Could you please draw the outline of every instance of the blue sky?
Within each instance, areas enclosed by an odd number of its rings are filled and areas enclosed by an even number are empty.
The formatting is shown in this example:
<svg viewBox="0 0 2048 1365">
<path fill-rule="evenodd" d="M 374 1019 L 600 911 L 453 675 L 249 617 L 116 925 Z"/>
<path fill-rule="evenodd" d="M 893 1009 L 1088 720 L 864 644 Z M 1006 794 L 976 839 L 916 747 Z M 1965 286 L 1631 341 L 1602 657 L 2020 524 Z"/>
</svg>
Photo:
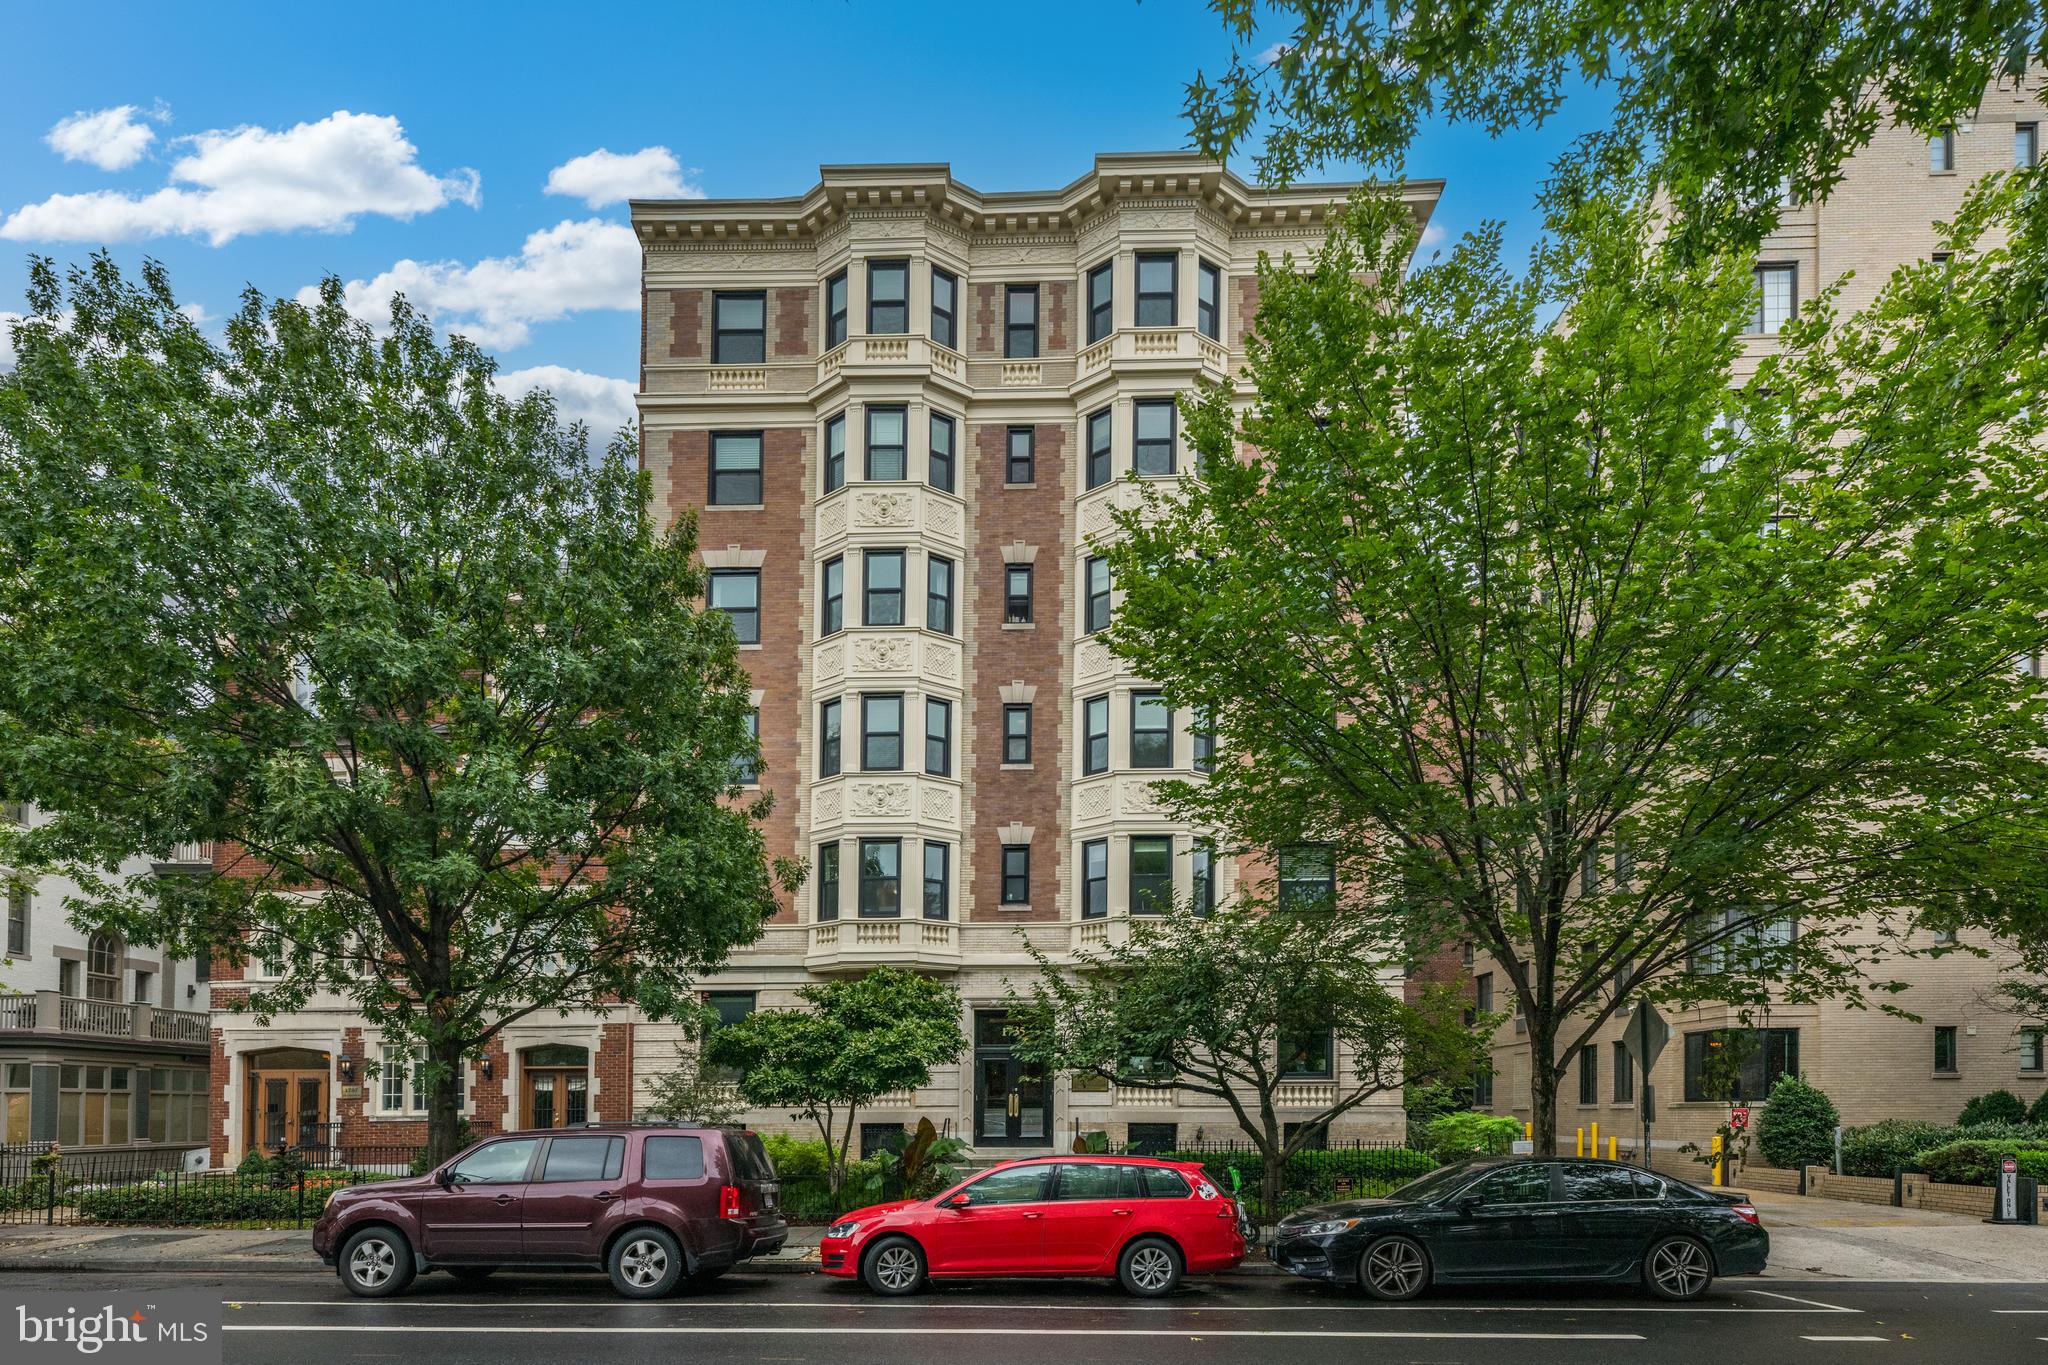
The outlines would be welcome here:
<svg viewBox="0 0 2048 1365">
<path fill-rule="evenodd" d="M 496 351 L 506 372 L 557 386 L 567 411 L 604 421 L 621 414 L 636 362 L 635 259 L 619 193 L 664 184 L 713 197 L 794 194 L 811 185 L 820 162 L 950 161 L 956 176 L 983 189 L 1050 188 L 1082 174 L 1097 151 L 1183 147 L 1182 87 L 1198 68 L 1221 69 L 1229 46 L 1218 19 L 1198 0 L 1116 0 L 1009 7 L 800 0 L 721 4 L 531 6 L 144 4 L 54 5 L 4 0 L 0 22 L 18 56 L 0 93 L 0 313 L 19 310 L 30 252 L 78 261 L 103 244 L 127 267 L 152 254 L 166 263 L 181 300 L 215 319 L 232 310 L 244 286 L 289 295 L 330 274 L 360 284 L 353 298 L 366 311 L 396 285 Z M 1437 223 L 1454 236 L 1488 218 L 1504 219 L 1517 251 L 1532 238 L 1531 197 L 1549 161 L 1599 110 L 1582 96 L 1546 129 L 1492 140 L 1477 128 L 1432 126 L 1412 153 L 1409 173 L 1448 180 Z"/>
</svg>

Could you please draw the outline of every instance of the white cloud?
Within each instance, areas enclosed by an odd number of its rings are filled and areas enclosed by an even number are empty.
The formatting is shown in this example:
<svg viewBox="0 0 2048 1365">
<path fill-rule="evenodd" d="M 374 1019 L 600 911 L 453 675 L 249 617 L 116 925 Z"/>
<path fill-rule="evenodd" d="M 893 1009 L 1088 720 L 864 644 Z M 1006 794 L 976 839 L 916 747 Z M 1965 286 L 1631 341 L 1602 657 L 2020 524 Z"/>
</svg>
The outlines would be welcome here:
<svg viewBox="0 0 2048 1365">
<path fill-rule="evenodd" d="M 560 164 L 549 173 L 545 193 L 580 198 L 593 209 L 635 198 L 702 198 L 706 192 L 688 182 L 676 157 L 666 146 L 651 146 L 629 154 L 617 154 L 603 148 Z"/>
<path fill-rule="evenodd" d="M 564 421 L 584 421 L 596 445 L 602 445 L 618 428 L 635 422 L 634 385 L 626 380 L 615 379 L 555 365 L 541 365 L 496 375 L 492 384 L 509 397 L 517 398 L 536 388 L 545 388 L 553 394 L 559 414 Z"/>
<path fill-rule="evenodd" d="M 1260 51 L 1256 56 L 1255 60 L 1261 67 L 1272 66 L 1283 56 L 1292 50 L 1292 45 L 1284 42 L 1275 42 Z"/>
<path fill-rule="evenodd" d="M 144 120 L 167 121 L 169 109 L 160 103 L 151 112 L 130 104 L 93 112 L 79 111 L 53 125 L 45 138 L 46 143 L 66 160 L 87 162 L 103 170 L 116 171 L 132 165 L 143 157 L 157 136 Z"/>
<path fill-rule="evenodd" d="M 324 119 L 277 131 L 252 126 L 204 132 L 178 142 L 190 149 L 172 165 L 168 187 L 140 196 L 111 191 L 56 196 L 17 210 L 0 225 L 0 237 L 13 239 L 110 242 L 174 234 L 202 236 L 216 246 L 248 233 L 305 229 L 347 232 L 364 213 L 407 219 L 457 201 L 475 207 L 480 199 L 480 177 L 468 168 L 437 177 L 419 166 L 416 151 L 396 118 L 338 111 Z"/>
<path fill-rule="evenodd" d="M 17 354 L 12 335 L 13 325 L 21 320 L 23 315 L 11 312 L 0 311 L 0 374 L 10 371 L 16 366 Z"/>
<path fill-rule="evenodd" d="M 599 309 L 638 310 L 641 252 L 631 228 L 621 224 L 591 219 L 566 221 L 527 236 L 518 256 L 487 258 L 472 264 L 402 260 L 372 279 L 351 281 L 344 287 L 350 313 L 378 325 L 388 321 L 390 296 L 401 292 L 437 324 L 487 347 L 507 349 L 525 344 L 534 323 L 558 320 L 574 312 Z M 317 290 L 308 286 L 298 296 L 306 302 L 317 298 Z"/>
<path fill-rule="evenodd" d="M 1439 249 L 1448 239 L 1448 232 L 1440 223 L 1432 219 L 1423 229 L 1418 238 L 1417 252 Z"/>
</svg>

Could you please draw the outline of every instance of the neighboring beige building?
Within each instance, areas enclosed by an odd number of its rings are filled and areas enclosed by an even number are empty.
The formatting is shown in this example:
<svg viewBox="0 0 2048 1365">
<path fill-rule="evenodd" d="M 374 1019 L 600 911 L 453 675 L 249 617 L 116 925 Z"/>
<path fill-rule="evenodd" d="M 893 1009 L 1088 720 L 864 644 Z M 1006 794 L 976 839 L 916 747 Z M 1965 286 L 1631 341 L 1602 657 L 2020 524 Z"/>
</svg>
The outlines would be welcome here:
<svg viewBox="0 0 2048 1365">
<path fill-rule="evenodd" d="M 972 1052 L 916 1093 L 890 1096 L 864 1117 L 889 1128 L 927 1115 L 986 1150 L 1063 1148 L 1079 1130 L 1155 1144 L 1234 1134 L 1227 1110 L 1160 1089 L 1111 1089 L 1032 1073 L 1009 1056 L 1001 1014 L 1006 987 L 1032 972 L 1027 943 L 1056 958 L 1122 939 L 1148 889 L 1228 898 L 1241 875 L 1160 811 L 1149 781 L 1199 772 L 1204 740 L 1093 639 L 1115 599 L 1090 549 L 1136 492 L 1126 473 L 1170 481 L 1192 473 L 1172 401 L 1199 382 L 1236 376 L 1257 300 L 1257 257 L 1311 251 L 1349 185 L 1261 191 L 1192 154 L 1101 155 L 1090 172 L 1054 191 L 987 193 L 959 183 L 944 165 L 826 166 L 817 185 L 790 199 L 635 202 L 631 221 L 644 246 L 643 459 L 665 518 L 695 513 L 714 605 L 733 611 L 755 682 L 772 853 L 807 859 L 810 881 L 705 990 L 721 1011 L 789 1004 L 802 983 L 890 962 L 945 976 L 962 991 Z M 1326 1041 L 1282 1099 L 1306 1116 L 1332 1093 Z M 674 1030 L 641 1024 L 632 1053 L 640 1085 L 674 1062 Z M 1398 1095 L 1346 1117 L 1339 1135 L 1399 1135 Z M 1439 186 L 1419 181 L 1406 189 L 1419 225 L 1429 218 Z M 788 1113 L 761 1111 L 757 1123 L 788 1127 Z"/>
<path fill-rule="evenodd" d="M 1952 1122 L 1967 1098 L 2003 1087 L 2030 1103 L 2048 1086 L 2041 1039 L 2001 1006 L 1996 986 L 2012 965 L 2009 955 L 1995 952 L 1988 959 L 1960 951 L 1935 958 L 1897 958 L 1884 971 L 1910 988 L 1886 1001 L 1923 1019 L 1913 1024 L 1868 1007 L 1779 1005 L 1754 1020 L 1766 1033 L 1751 1067 L 1750 1088 L 1762 1088 L 1780 1070 L 1793 1069 L 1829 1093 L 1849 1126 L 1895 1117 Z M 2037 80 L 2024 90 L 1990 89 L 1976 118 L 1933 142 L 1907 128 L 1887 127 L 1845 167 L 1845 177 L 1825 202 L 1790 207 L 1760 252 L 1758 329 L 1747 341 L 1740 379 L 1778 343 L 1771 334 L 1787 312 L 1847 275 L 1839 305 L 1846 314 L 1872 302 L 1897 265 L 1929 258 L 1940 249 L 1935 224 L 1952 218 L 1970 185 L 1986 174 L 2039 160 L 2048 111 Z M 1698 1061 L 1714 1030 L 1739 1025 L 1735 1010 L 1712 1008 L 1664 1011 L 1673 1035 L 1651 1075 L 1658 1106 L 1652 1141 L 1658 1150 L 1706 1140 L 1727 1116 L 1728 1104 L 1700 1097 Z M 1609 1022 L 1570 1069 L 1559 1092 L 1557 1128 L 1568 1152 L 1577 1131 L 1598 1122 L 1603 1146 L 1610 1133 L 1629 1149 L 1640 1142 L 1640 1083 L 1619 1044 L 1626 1015 Z M 1494 1110 L 1531 1118 L 1527 1037 L 1512 1020 L 1494 1038 Z M 1470 969 L 1481 1008 L 1506 1008 L 1513 998 L 1505 979 L 1482 953 Z M 1991 948 L 1990 941 L 1965 933 L 1961 945 Z"/>
</svg>

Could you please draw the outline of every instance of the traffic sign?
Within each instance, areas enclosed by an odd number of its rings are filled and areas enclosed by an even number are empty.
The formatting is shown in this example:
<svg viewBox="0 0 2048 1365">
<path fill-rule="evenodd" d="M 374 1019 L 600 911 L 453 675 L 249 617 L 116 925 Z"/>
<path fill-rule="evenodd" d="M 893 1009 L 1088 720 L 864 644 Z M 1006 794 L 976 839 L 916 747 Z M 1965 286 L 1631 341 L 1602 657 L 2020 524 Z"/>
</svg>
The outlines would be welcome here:
<svg viewBox="0 0 2048 1365">
<path fill-rule="evenodd" d="M 1751 1109 L 1745 1106 L 1739 1106 L 1730 1108 L 1728 1126 L 1733 1130 L 1739 1131 L 1748 1129 L 1750 1125 Z"/>
<path fill-rule="evenodd" d="M 1625 1048 L 1646 1078 L 1671 1035 L 1671 1028 L 1649 1001 L 1638 1001 L 1625 1028 L 1622 1040 Z"/>
</svg>

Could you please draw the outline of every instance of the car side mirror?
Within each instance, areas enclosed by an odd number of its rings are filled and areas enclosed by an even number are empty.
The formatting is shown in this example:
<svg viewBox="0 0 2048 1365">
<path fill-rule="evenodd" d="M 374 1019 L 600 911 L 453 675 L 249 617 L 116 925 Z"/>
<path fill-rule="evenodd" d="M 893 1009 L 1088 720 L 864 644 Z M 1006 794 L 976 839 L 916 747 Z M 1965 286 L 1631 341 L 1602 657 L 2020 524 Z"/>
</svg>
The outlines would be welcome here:
<svg viewBox="0 0 2048 1365">
<path fill-rule="evenodd" d="M 963 1191 L 943 1201 L 943 1207 L 957 1210 L 969 1207 L 972 1201 L 970 1195 Z"/>
<path fill-rule="evenodd" d="M 444 1189 L 452 1189 L 459 1182 L 459 1178 L 451 1167 L 443 1167 L 434 1173 L 435 1182 Z"/>
<path fill-rule="evenodd" d="M 1461 1215 L 1468 1216 L 1484 1205 L 1485 1201 L 1477 1196 L 1468 1196 L 1458 1201 L 1457 1207 Z"/>
</svg>

